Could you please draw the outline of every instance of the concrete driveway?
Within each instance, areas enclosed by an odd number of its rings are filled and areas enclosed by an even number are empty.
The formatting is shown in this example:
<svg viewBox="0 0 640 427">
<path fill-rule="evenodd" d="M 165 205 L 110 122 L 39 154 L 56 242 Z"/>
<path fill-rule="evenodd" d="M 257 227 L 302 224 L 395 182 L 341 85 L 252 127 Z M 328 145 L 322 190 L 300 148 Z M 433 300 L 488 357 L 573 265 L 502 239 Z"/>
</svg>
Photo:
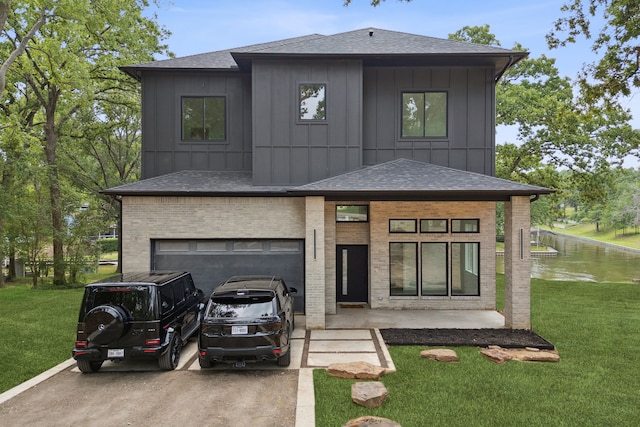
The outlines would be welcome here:
<svg viewBox="0 0 640 427">
<path fill-rule="evenodd" d="M 73 426 L 78 425 L 101 426 L 245 426 L 255 425 L 279 427 L 284 426 L 295 426 L 298 374 L 297 369 L 283 369 L 260 364 L 243 369 L 223 367 L 206 370 L 188 368 L 197 364 L 194 341 L 183 349 L 181 364 L 175 371 L 161 371 L 153 361 L 132 363 L 106 364 L 104 369 L 95 374 L 81 375 L 73 363 L 55 375 L 0 404 L 0 424 L 8 426 Z"/>
<path fill-rule="evenodd" d="M 156 361 L 125 361 L 120 363 L 106 362 L 98 373 L 81 374 L 72 358 L 49 371 L 0 395 L 0 426 L 74 426 L 78 425 L 99 426 L 216 426 L 307 427 L 315 425 L 313 380 L 312 371 L 336 362 L 365 361 L 384 367 L 390 372 L 396 371 L 378 329 L 344 329 L 305 331 L 303 315 L 293 333 L 291 366 L 287 368 L 278 367 L 274 361 L 248 364 L 243 369 L 220 363 L 211 369 L 201 370 L 197 358 L 197 345 L 195 337 L 183 348 L 179 365 L 175 371 L 161 371 Z"/>
</svg>

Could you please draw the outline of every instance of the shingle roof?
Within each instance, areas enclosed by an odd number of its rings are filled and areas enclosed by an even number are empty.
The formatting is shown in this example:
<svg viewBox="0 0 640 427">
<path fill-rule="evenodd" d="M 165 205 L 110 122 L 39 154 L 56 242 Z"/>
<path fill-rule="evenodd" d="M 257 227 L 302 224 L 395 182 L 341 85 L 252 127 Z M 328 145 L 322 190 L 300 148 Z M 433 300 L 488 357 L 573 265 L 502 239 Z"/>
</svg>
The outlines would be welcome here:
<svg viewBox="0 0 640 427">
<path fill-rule="evenodd" d="M 103 193 L 117 195 L 153 195 L 176 196 L 187 196 L 194 195 L 198 196 L 211 195 L 240 194 L 244 195 L 257 194 L 262 195 L 276 193 L 282 195 L 290 187 L 278 186 L 253 186 L 251 172 L 185 170 L 139 181 L 104 190 Z"/>
<path fill-rule="evenodd" d="M 299 43 L 324 36 L 317 34 L 310 35 L 270 42 L 223 50 L 158 61 L 129 66 L 121 67 L 125 71 L 140 69 L 228 69 L 237 68 L 237 64 L 230 53 L 235 52 L 241 52 L 274 48 L 282 45 Z"/>
<path fill-rule="evenodd" d="M 446 65 L 456 65 L 463 64 L 473 59 L 473 63 L 495 66 L 497 71 L 527 56 L 526 52 L 515 51 L 492 46 L 483 45 L 374 28 L 368 28 L 326 36 L 315 34 L 265 43 L 178 58 L 122 67 L 123 71 L 135 76 L 137 71 L 146 70 L 169 70 L 182 69 L 205 70 L 236 70 L 240 67 L 249 66 L 251 58 L 276 57 L 351 57 L 365 59 L 376 63 L 403 58 L 407 60 L 426 60 L 438 58 L 439 63 Z"/>
<path fill-rule="evenodd" d="M 406 159 L 398 159 L 368 167 L 362 169 L 294 188 L 290 192 L 295 194 L 332 196 L 330 195 L 355 196 L 359 194 L 377 198 L 385 193 L 398 197 L 421 195 L 430 199 L 442 197 L 448 199 L 503 198 L 510 195 L 526 195 L 547 194 L 554 191 L 549 189 L 520 183 L 493 177 L 483 174 L 459 170 Z"/>
<path fill-rule="evenodd" d="M 328 198 L 355 199 L 416 200 L 507 200 L 509 196 L 547 194 L 554 191 L 549 189 L 510 181 L 481 174 L 453 169 L 406 159 L 398 159 L 301 186 L 253 186 L 250 172 L 183 171 L 144 180 L 105 190 L 104 194 L 140 196 L 275 196 L 288 196 L 322 195 Z"/>
</svg>

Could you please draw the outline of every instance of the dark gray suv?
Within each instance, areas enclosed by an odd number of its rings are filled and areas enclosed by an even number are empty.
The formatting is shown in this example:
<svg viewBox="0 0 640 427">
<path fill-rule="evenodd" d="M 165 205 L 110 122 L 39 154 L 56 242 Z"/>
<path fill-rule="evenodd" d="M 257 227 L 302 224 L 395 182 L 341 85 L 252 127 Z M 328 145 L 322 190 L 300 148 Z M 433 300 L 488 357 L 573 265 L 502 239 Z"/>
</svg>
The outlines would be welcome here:
<svg viewBox="0 0 640 427">
<path fill-rule="evenodd" d="M 215 289 L 211 295 L 201 326 L 199 336 L 199 362 L 201 367 L 206 368 L 217 362 L 235 363 L 237 367 L 245 366 L 245 362 L 254 362 L 268 360 L 275 360 L 279 366 L 289 366 L 291 357 L 290 346 L 291 335 L 295 325 L 292 294 L 298 291 L 294 288 L 289 288 L 281 278 L 270 276 L 246 276 L 231 278 Z"/>
<path fill-rule="evenodd" d="M 196 288 L 190 274 L 186 272 L 146 272 L 144 273 L 129 273 L 116 276 L 86 286 L 79 315 L 76 340 L 72 355 L 81 371 L 85 373 L 98 371 L 105 360 L 120 360 L 132 358 L 157 358 L 161 369 L 172 370 L 178 365 L 181 348 L 198 329 L 206 303 L 206 299 L 202 291 Z"/>
</svg>

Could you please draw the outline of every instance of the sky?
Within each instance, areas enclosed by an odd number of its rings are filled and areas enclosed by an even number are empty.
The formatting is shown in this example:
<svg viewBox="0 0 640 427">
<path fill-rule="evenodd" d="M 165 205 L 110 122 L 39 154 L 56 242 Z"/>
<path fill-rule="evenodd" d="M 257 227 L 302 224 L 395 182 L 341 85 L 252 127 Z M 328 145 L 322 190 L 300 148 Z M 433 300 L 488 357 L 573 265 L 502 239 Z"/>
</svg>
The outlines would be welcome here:
<svg viewBox="0 0 640 427">
<path fill-rule="evenodd" d="M 409 3 L 397 0 L 386 0 L 376 7 L 370 6 L 370 0 L 354 0 L 345 8 L 343 0 L 158 0 L 159 7 L 149 10 L 157 15 L 158 22 L 173 34 L 164 42 L 177 57 L 220 50 L 317 33 L 327 35 L 371 27 L 441 38 L 446 38 L 465 26 L 480 26 L 488 24 L 503 48 L 511 48 L 518 42 L 530 52 L 531 59 L 544 55 L 556 59 L 556 65 L 561 75 L 574 79 L 583 65 L 598 58 L 591 50 L 591 41 L 582 38 L 575 44 L 552 50 L 547 47 L 545 36 L 553 29 L 554 22 L 562 16 L 561 7 L 569 0 L 539 0 L 535 1 L 511 0 L 413 0 Z M 640 94 L 622 103 L 637 117 L 631 124 L 640 129 Z M 513 132 L 507 128 L 498 130 L 497 142 L 515 142 Z"/>
</svg>

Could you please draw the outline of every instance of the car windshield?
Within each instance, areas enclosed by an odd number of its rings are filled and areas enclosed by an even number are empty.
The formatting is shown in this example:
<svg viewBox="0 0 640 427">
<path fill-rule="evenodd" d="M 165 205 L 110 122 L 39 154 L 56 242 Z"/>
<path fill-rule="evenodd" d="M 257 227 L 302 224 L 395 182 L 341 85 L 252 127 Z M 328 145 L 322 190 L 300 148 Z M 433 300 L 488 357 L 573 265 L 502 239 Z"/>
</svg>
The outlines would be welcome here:
<svg viewBox="0 0 640 427">
<path fill-rule="evenodd" d="M 231 299 L 227 298 L 212 300 L 207 316 L 211 318 L 257 318 L 270 317 L 274 316 L 274 303 L 271 297 L 267 298 L 240 299 Z"/>
<path fill-rule="evenodd" d="M 102 305 L 113 305 L 125 308 L 131 315 L 135 319 L 146 319 L 151 311 L 150 291 L 148 286 L 106 286 L 104 287 L 95 287 L 88 290 L 88 307 L 96 307 Z"/>
</svg>

